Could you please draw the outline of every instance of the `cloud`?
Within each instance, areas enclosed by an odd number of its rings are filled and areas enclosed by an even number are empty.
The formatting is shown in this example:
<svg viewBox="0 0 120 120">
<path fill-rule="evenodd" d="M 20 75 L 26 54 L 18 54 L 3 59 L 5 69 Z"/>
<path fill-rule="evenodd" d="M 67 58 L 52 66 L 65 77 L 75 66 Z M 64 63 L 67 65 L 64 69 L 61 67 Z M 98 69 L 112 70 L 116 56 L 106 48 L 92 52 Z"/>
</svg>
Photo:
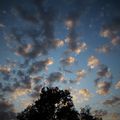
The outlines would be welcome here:
<svg viewBox="0 0 120 120">
<path fill-rule="evenodd" d="M 33 4 L 34 6 L 31 10 L 21 4 L 17 5 L 14 6 L 14 8 L 17 13 L 16 19 L 20 18 L 22 21 L 21 27 L 19 28 L 16 26 L 13 27 L 15 28 L 7 28 L 9 29 L 7 33 L 6 34 L 5 38 L 7 41 L 11 49 L 17 54 L 21 55 L 26 58 L 26 57 L 32 59 L 37 57 L 40 55 L 44 55 L 48 54 L 49 50 L 59 47 L 63 45 L 63 41 L 56 41 L 54 34 L 55 22 L 57 18 L 56 17 L 56 9 L 55 11 L 53 7 L 48 7 L 46 4 L 44 7 L 44 2 L 34 2 L 34 4 L 30 2 L 30 4 Z M 27 24 L 27 27 L 25 27 L 25 24 Z M 27 37 L 27 39 L 25 38 L 23 37 Z M 32 44 L 27 44 L 30 43 Z M 39 4 L 36 4 L 37 3 Z"/>
<path fill-rule="evenodd" d="M 111 86 L 112 83 L 111 82 L 101 81 L 98 80 L 96 83 L 96 85 L 98 89 L 96 92 L 97 94 L 102 95 L 107 95 L 109 93 Z"/>
<path fill-rule="evenodd" d="M 64 77 L 62 73 L 60 72 L 54 72 L 50 74 L 48 78 L 47 78 L 50 83 L 52 82 L 59 81 L 63 81 L 64 79 Z"/>
<path fill-rule="evenodd" d="M 18 88 L 16 89 L 12 92 L 12 96 L 11 94 L 13 100 L 15 100 L 19 98 L 20 97 L 22 97 L 26 95 L 32 91 L 30 89 L 22 88 Z"/>
<path fill-rule="evenodd" d="M 56 39 L 58 40 L 54 40 L 53 43 L 55 47 L 60 47 L 64 45 L 64 41 L 62 40 Z"/>
<path fill-rule="evenodd" d="M 94 114 L 94 115 L 100 117 L 98 116 L 102 117 L 100 116 L 105 116 L 109 113 L 105 110 L 99 109 L 100 110 L 95 110 L 91 112 Z"/>
<path fill-rule="evenodd" d="M 115 106 L 120 105 L 120 97 L 114 96 L 112 98 L 104 101 L 103 104 L 106 105 L 114 106 L 115 104 Z"/>
<path fill-rule="evenodd" d="M 73 102 L 74 102 L 76 106 L 78 106 L 84 102 L 88 101 L 91 97 L 92 96 L 88 89 L 78 89 L 80 90 L 72 88 L 70 90 L 72 96 Z"/>
<path fill-rule="evenodd" d="M 31 53 L 33 46 L 30 44 L 26 44 L 28 45 L 24 45 L 19 47 L 18 48 L 16 51 L 16 55 L 27 56 Z"/>
<path fill-rule="evenodd" d="M 102 77 L 111 78 L 112 78 L 112 74 L 110 70 L 111 69 L 106 66 L 107 65 L 102 64 L 100 65 L 99 66 L 99 71 L 97 73 L 98 77 L 104 78 Z"/>
<path fill-rule="evenodd" d="M 66 26 L 68 30 L 72 29 L 74 25 L 74 21 L 70 19 L 67 19 L 65 22 L 65 26 Z"/>
<path fill-rule="evenodd" d="M 109 38 L 111 41 L 112 45 L 116 46 L 114 45 L 120 45 L 120 35 L 119 37 L 120 29 L 120 18 L 115 18 L 117 19 L 113 19 L 111 22 L 104 25 L 100 33 L 101 36 L 107 38 Z"/>
<path fill-rule="evenodd" d="M 86 72 L 83 68 L 82 70 L 78 70 L 76 71 L 77 79 L 78 81 L 82 79 L 82 78 L 86 76 Z"/>
<path fill-rule="evenodd" d="M 61 60 L 61 63 L 66 66 L 72 65 L 72 64 L 77 60 L 73 57 L 70 56 L 66 58 Z"/>
<path fill-rule="evenodd" d="M 4 28 L 6 26 L 2 23 L 0 23 L 0 28 Z"/>
<path fill-rule="evenodd" d="M 29 73 L 35 73 L 39 72 L 43 70 L 45 70 L 49 67 L 48 66 L 53 64 L 53 60 L 50 58 L 47 59 L 35 62 L 31 65 L 29 69 Z"/>
<path fill-rule="evenodd" d="M 85 42 L 80 42 L 82 41 L 78 40 L 78 33 L 76 32 L 76 28 L 78 24 L 82 9 L 81 11 L 76 8 L 77 9 L 75 9 L 72 11 L 68 12 L 68 14 L 65 20 L 65 25 L 68 31 L 68 34 L 65 40 L 65 42 L 66 42 L 68 46 L 68 51 L 69 49 L 72 53 L 73 52 L 77 54 L 80 54 L 81 52 L 86 50 L 87 48 L 87 46 Z"/>
<path fill-rule="evenodd" d="M 112 38 L 111 42 L 114 46 L 119 45 L 120 45 L 120 36 L 115 36 L 117 37 Z"/>
<path fill-rule="evenodd" d="M 99 65 L 100 63 L 99 59 L 94 56 L 90 56 L 88 59 L 88 66 L 92 69 Z"/>
<path fill-rule="evenodd" d="M 44 76 L 30 76 L 30 77 L 33 81 L 33 82 L 37 83 L 43 80 L 44 78 Z"/>
<path fill-rule="evenodd" d="M 11 72 L 11 68 L 8 66 L 0 66 L 0 72 L 4 74 L 9 74 Z"/>
<path fill-rule="evenodd" d="M 3 100 L 5 101 L 1 100 L 0 101 L 0 118 L 2 118 L 4 120 L 10 120 L 15 118 L 15 114 L 14 110 L 13 105 L 8 102 L 9 101 Z"/>
<path fill-rule="evenodd" d="M 111 46 L 107 44 L 108 45 L 104 44 L 106 45 L 102 45 L 102 46 L 97 48 L 96 51 L 100 53 L 109 53 L 112 49 L 112 47 Z"/>
<path fill-rule="evenodd" d="M 87 100 L 88 100 L 91 95 L 89 91 L 87 90 L 89 89 L 80 89 L 79 92 L 79 94 Z"/>
<path fill-rule="evenodd" d="M 69 51 L 73 52 L 77 54 L 81 54 L 80 53 L 85 51 L 86 49 L 87 51 L 87 44 L 85 42 L 75 41 L 76 40 L 73 41 L 71 37 L 70 39 L 70 36 L 66 38 L 65 41 L 68 45 L 69 47 Z"/>
<path fill-rule="evenodd" d="M 115 85 L 116 90 L 117 89 L 120 89 L 120 81 L 118 81 Z"/>
</svg>

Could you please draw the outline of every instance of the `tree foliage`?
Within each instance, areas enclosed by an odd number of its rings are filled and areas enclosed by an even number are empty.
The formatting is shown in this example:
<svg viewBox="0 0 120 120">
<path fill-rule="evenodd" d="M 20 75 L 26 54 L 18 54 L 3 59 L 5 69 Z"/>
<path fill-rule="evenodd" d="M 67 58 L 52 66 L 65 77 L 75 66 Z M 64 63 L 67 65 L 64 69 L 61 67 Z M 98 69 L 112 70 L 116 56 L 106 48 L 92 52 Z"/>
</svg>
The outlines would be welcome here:
<svg viewBox="0 0 120 120">
<path fill-rule="evenodd" d="M 90 110 L 88 107 L 84 108 L 82 108 L 80 113 L 78 113 L 75 109 L 72 99 L 72 98 L 69 91 L 67 90 L 61 90 L 58 88 L 57 87 L 53 88 L 44 87 L 41 91 L 40 96 L 33 104 L 29 106 L 23 111 L 17 115 L 17 120 L 100 120 L 102 119 L 98 119 L 91 115 Z"/>
</svg>

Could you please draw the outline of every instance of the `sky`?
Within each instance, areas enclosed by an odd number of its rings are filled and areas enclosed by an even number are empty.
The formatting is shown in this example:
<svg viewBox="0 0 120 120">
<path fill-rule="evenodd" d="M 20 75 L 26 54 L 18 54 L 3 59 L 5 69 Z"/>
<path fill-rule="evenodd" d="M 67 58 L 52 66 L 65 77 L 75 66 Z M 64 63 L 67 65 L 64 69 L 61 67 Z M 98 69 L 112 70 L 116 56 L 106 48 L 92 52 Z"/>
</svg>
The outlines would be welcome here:
<svg viewBox="0 0 120 120">
<path fill-rule="evenodd" d="M 120 120 L 120 47 L 120 0 L 0 0 L 0 117 L 4 120 L 13 120 L 16 114 L 24 109 L 39 97 L 39 93 L 42 87 L 46 86 L 51 87 L 57 86 L 61 89 L 66 89 L 70 90 L 75 107 L 79 111 L 82 106 L 89 105 L 92 107 L 92 112 L 103 116 L 103 120 Z"/>
</svg>

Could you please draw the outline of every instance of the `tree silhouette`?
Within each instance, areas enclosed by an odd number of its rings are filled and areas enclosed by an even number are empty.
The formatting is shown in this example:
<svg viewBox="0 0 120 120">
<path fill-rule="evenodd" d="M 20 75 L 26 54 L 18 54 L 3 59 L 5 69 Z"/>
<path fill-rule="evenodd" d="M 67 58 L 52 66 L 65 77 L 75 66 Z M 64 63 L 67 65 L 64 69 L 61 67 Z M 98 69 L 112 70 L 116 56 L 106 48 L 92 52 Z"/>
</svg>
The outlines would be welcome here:
<svg viewBox="0 0 120 120">
<path fill-rule="evenodd" d="M 92 115 L 90 111 L 92 109 L 88 106 L 81 108 L 81 110 L 79 114 L 75 109 L 72 99 L 72 98 L 69 91 L 67 90 L 61 90 L 57 87 L 53 88 L 44 87 L 41 91 L 40 96 L 32 105 L 27 107 L 26 109 L 17 115 L 17 120 L 102 120 L 102 118 L 95 115 Z"/>
<path fill-rule="evenodd" d="M 102 117 L 96 116 L 97 115 L 92 115 L 90 111 L 91 111 L 91 108 L 88 106 L 83 107 L 85 108 L 81 108 L 80 115 L 80 120 L 102 120 Z"/>
<path fill-rule="evenodd" d="M 67 90 L 61 90 L 58 88 L 57 87 L 53 88 L 44 87 L 44 89 L 43 87 L 40 94 L 40 98 L 36 101 L 35 101 L 33 105 L 29 106 L 23 111 L 17 115 L 17 120 L 79 120 L 79 115 L 77 111 L 75 109 L 70 94 L 71 93 Z"/>
</svg>

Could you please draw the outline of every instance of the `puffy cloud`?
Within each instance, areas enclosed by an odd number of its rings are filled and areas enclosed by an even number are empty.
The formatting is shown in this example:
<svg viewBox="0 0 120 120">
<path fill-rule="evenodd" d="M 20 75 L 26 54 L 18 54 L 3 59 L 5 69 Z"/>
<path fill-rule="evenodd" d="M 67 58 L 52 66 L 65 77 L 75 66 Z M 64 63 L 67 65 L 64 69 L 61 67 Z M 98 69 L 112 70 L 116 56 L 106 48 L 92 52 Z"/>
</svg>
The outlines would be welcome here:
<svg viewBox="0 0 120 120">
<path fill-rule="evenodd" d="M 109 23 L 103 26 L 103 27 L 100 33 L 102 37 L 105 37 L 110 39 L 112 44 L 115 46 L 116 45 L 120 45 L 120 35 L 119 37 L 120 29 L 120 18 L 115 18 L 117 19 L 112 19 L 114 20 Z"/>
<path fill-rule="evenodd" d="M 82 79 L 84 76 L 85 78 L 86 72 L 83 68 L 82 70 L 78 70 L 76 71 L 77 79 L 78 80 Z"/>
<path fill-rule="evenodd" d="M 79 54 L 83 51 L 87 50 L 87 46 L 85 42 L 77 44 L 76 48 L 73 49 L 73 51 L 77 54 Z"/>
<path fill-rule="evenodd" d="M 56 17 L 56 10 L 53 10 L 53 7 L 46 7 L 42 4 L 44 4 L 44 2 L 36 2 L 38 3 L 37 5 L 35 1 L 34 4 L 34 8 L 32 9 L 32 13 L 27 7 L 23 7 L 21 4 L 17 5 L 14 6 L 15 12 L 16 10 L 17 15 L 13 17 L 19 18 L 22 20 L 23 24 L 22 23 L 20 28 L 19 28 L 15 26 L 14 28 L 10 28 L 10 30 L 8 30 L 8 34 L 6 34 L 5 39 L 7 40 L 10 47 L 16 53 L 23 56 L 24 57 L 31 58 L 35 58 L 39 56 L 40 55 L 47 54 L 49 51 L 50 50 L 63 45 L 63 42 L 61 41 L 56 41 L 54 37 L 54 28 Z M 24 27 L 25 23 L 27 23 L 27 27 Z M 32 43 L 31 45 L 26 43 Z M 24 40 L 24 37 L 27 37 L 27 39 L 25 38 Z M 31 2 L 30 3 L 31 5 Z"/>
<path fill-rule="evenodd" d="M 68 56 L 70 57 L 65 58 L 67 59 L 62 59 L 61 62 L 63 65 L 68 66 L 66 65 L 71 65 L 76 61 L 74 57 Z"/>
<path fill-rule="evenodd" d="M 114 35 L 115 37 L 118 32 L 119 34 L 120 26 L 120 18 L 115 18 L 117 19 L 113 19 L 111 22 L 104 25 L 101 31 L 101 35 L 104 37 L 108 37 L 112 38 Z"/>
<path fill-rule="evenodd" d="M 115 36 L 117 37 L 113 37 L 111 41 L 111 43 L 115 46 L 116 45 L 120 45 L 120 36 Z"/>
<path fill-rule="evenodd" d="M 110 106 L 116 105 L 120 105 L 120 97 L 114 96 L 112 98 L 104 101 L 103 104 L 106 105 L 112 105 Z"/>
<path fill-rule="evenodd" d="M 107 95 L 109 92 L 111 86 L 111 82 L 101 81 L 97 81 L 97 84 L 96 84 L 98 88 L 99 89 L 95 92 L 98 93 L 100 95 Z"/>
<path fill-rule="evenodd" d="M 115 85 L 116 90 L 117 89 L 120 89 L 120 79 Z"/>
<path fill-rule="evenodd" d="M 79 94 L 83 96 L 87 101 L 91 95 L 89 91 L 87 90 L 89 89 L 80 89 L 79 92 Z"/>
<path fill-rule="evenodd" d="M 65 22 L 65 26 L 66 26 L 68 30 L 73 28 L 74 24 L 74 21 L 71 19 L 67 19 Z"/>
<path fill-rule="evenodd" d="M 29 71 L 31 73 L 35 73 L 39 72 L 43 70 L 46 70 L 48 66 L 53 64 L 53 60 L 50 58 L 48 58 L 48 59 L 35 62 L 30 66 Z"/>
<path fill-rule="evenodd" d="M 88 59 L 88 66 L 92 69 L 99 65 L 100 63 L 99 59 L 94 56 L 90 56 Z"/>
<path fill-rule="evenodd" d="M 91 96 L 91 94 L 88 89 L 82 89 L 78 90 L 78 89 L 71 88 L 70 90 L 72 97 L 73 101 L 75 104 L 77 106 L 84 102 L 89 100 Z"/>
<path fill-rule="evenodd" d="M 49 82 L 59 81 L 63 81 L 64 79 L 64 77 L 62 73 L 60 72 L 54 72 L 50 74 L 48 78 Z"/>
<path fill-rule="evenodd" d="M 0 66 L 0 72 L 4 74 L 9 74 L 11 72 L 11 68 L 8 66 Z"/>
<path fill-rule="evenodd" d="M 106 37 L 107 38 L 112 36 L 112 31 L 111 30 L 107 28 L 103 28 L 100 33 L 100 34 L 102 37 Z"/>
<path fill-rule="evenodd" d="M 24 45 L 19 47 L 18 48 L 16 51 L 16 53 L 17 55 L 28 56 L 32 50 L 33 47 L 32 44 L 26 44 L 28 45 Z"/>
<path fill-rule="evenodd" d="M 55 47 L 60 47 L 64 45 L 64 41 L 62 40 L 56 39 L 58 40 L 54 40 L 53 43 Z"/>
<path fill-rule="evenodd" d="M 71 38 L 70 37 L 70 36 L 66 38 L 65 41 L 69 46 L 69 51 L 76 52 L 74 53 L 79 54 L 84 51 L 87 50 L 87 44 L 84 42 L 80 42 L 76 41 Z"/>
<path fill-rule="evenodd" d="M 86 50 L 87 48 L 87 46 L 85 42 L 80 42 L 80 40 L 78 40 L 78 35 L 75 29 L 78 24 L 79 19 L 81 14 L 80 15 L 80 10 L 75 9 L 75 11 L 74 9 L 71 13 L 70 11 L 65 21 L 65 24 L 68 30 L 68 34 L 66 40 L 65 38 L 65 42 L 66 42 L 68 46 L 68 50 L 69 50 L 76 53 L 76 54 L 80 54 L 81 52 Z"/>
<path fill-rule="evenodd" d="M 99 66 L 99 71 L 97 73 L 98 76 L 101 77 L 112 78 L 112 74 L 110 70 L 111 69 L 106 66 L 107 65 L 102 64 L 100 65 Z"/>
</svg>

